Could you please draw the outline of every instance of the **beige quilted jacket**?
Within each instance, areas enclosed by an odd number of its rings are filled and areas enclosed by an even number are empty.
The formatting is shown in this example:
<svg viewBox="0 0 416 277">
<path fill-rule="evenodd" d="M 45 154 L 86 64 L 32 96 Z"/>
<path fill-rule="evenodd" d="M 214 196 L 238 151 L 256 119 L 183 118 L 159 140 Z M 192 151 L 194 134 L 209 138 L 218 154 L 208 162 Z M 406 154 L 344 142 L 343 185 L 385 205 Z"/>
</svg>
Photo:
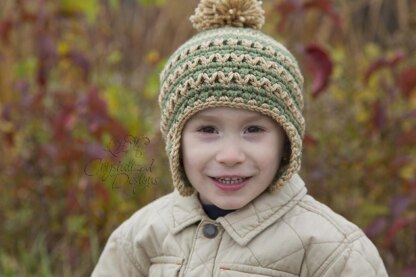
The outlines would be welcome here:
<svg viewBox="0 0 416 277">
<path fill-rule="evenodd" d="M 264 193 L 247 206 L 214 221 L 206 216 L 196 196 L 184 197 L 174 192 L 155 201 L 140 210 L 113 232 L 91 276 L 198 276 L 233 276 L 237 277 L 250 276 L 356 276 L 364 277 L 377 276 L 387 276 L 385 268 L 376 248 L 359 228 L 308 195 L 302 179 L 296 175 L 280 191 L 273 193 Z"/>
</svg>

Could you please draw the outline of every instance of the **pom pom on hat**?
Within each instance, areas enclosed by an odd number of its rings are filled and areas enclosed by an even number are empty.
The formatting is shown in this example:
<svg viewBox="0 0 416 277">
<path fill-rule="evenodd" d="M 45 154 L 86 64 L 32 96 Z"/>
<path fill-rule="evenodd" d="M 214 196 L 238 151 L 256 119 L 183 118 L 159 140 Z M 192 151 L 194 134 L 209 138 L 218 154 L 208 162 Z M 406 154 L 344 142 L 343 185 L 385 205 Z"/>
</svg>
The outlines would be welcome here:
<svg viewBox="0 0 416 277">
<path fill-rule="evenodd" d="M 234 27 L 245 27 L 255 29 L 260 29 L 264 23 L 264 11 L 261 6 L 262 2 L 255 0 L 202 0 L 195 11 L 194 15 L 190 17 L 191 22 L 196 30 L 201 31 L 227 26 Z"/>
</svg>

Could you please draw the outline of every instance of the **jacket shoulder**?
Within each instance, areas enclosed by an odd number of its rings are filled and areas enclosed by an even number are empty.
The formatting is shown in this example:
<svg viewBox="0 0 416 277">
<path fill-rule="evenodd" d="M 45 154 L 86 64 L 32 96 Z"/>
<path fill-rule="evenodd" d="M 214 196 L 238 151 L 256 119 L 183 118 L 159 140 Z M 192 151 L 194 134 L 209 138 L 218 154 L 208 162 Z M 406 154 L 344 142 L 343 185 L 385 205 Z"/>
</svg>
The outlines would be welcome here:
<svg viewBox="0 0 416 277">
<path fill-rule="evenodd" d="M 384 276 L 385 270 L 384 265 L 375 246 L 366 236 L 360 228 L 342 216 L 336 213 L 327 206 L 308 195 L 306 195 L 294 208 L 286 214 L 283 220 L 288 225 L 302 243 L 305 253 L 303 268 L 302 272 L 307 272 L 306 276 L 343 276 L 345 270 L 348 274 L 345 276 Z M 358 275 L 350 275 L 349 268 L 351 264 L 355 269 Z"/>
<path fill-rule="evenodd" d="M 142 207 L 138 210 L 119 226 L 121 232 L 125 237 L 129 237 L 133 240 L 138 234 L 143 233 L 143 231 L 149 228 L 154 229 L 150 226 L 159 225 L 163 225 L 165 218 L 169 218 L 172 205 L 172 201 L 173 193 L 170 193 L 157 199 Z"/>
<path fill-rule="evenodd" d="M 171 201 L 172 193 L 156 200 L 143 207 L 136 212 L 129 218 L 122 223 L 118 228 L 114 230 L 109 239 L 91 276 L 147 276 L 150 263 L 150 258 L 153 252 L 157 251 L 157 247 L 150 242 L 158 241 L 161 237 L 166 236 L 167 230 L 164 226 L 161 214 L 168 212 Z"/>
<path fill-rule="evenodd" d="M 128 220 L 134 221 L 139 219 L 144 216 L 153 215 L 157 213 L 161 213 L 168 212 L 170 208 L 172 205 L 172 198 L 174 193 L 172 192 L 170 193 L 165 195 L 153 201 L 142 207 L 133 214 Z"/>
</svg>

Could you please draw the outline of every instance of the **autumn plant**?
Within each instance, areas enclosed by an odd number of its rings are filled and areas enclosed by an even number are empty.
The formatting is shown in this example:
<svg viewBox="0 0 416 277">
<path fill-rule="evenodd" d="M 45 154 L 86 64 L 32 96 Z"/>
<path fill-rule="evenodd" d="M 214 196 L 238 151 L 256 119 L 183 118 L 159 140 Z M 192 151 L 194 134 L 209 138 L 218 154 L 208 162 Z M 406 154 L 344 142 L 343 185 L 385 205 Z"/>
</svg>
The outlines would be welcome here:
<svg viewBox="0 0 416 277">
<path fill-rule="evenodd" d="M 343 1 L 287 1 L 274 3 L 270 8 L 281 15 L 274 28 L 283 37 L 291 37 L 292 48 L 297 49 L 308 75 L 306 93 L 308 100 L 306 109 L 308 130 L 305 138 L 304 173 L 312 194 L 361 226 L 378 247 L 392 276 L 413 276 L 416 272 L 416 209 L 416 155 L 414 146 L 416 142 L 416 57 L 413 53 L 416 45 L 414 13 L 415 3 L 408 1 L 362 1 L 358 3 Z"/>
<path fill-rule="evenodd" d="M 157 107 L 158 75 L 166 57 L 194 32 L 187 18 L 192 13 L 197 3 L 183 0 L 172 1 L 116 0 L 7 0 L 0 3 L 0 270 L 1 276 L 87 276 L 91 271 L 111 231 L 137 209 L 171 189 L 163 142 L 158 131 L 159 116 Z M 305 90 L 307 126 L 302 173 L 312 195 L 359 225 L 376 244 L 391 276 L 416 276 L 416 95 L 416 2 L 411 0 L 396 1 L 298 0 L 264 0 L 267 22 L 263 30 L 289 47 L 299 60 L 306 76 Z"/>
</svg>

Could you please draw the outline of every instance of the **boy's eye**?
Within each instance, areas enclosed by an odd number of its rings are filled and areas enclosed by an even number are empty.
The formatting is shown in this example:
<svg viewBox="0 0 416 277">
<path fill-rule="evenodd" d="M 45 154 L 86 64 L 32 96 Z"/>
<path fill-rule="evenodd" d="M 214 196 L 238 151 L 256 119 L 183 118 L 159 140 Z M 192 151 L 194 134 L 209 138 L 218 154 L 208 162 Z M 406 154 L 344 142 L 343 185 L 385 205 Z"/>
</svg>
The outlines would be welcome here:
<svg viewBox="0 0 416 277">
<path fill-rule="evenodd" d="M 200 128 L 199 127 L 198 132 L 207 133 L 216 133 L 216 129 L 214 127 L 210 126 L 204 126 Z"/>
<path fill-rule="evenodd" d="M 247 133 L 256 133 L 264 131 L 264 129 L 258 126 L 249 126 L 246 130 Z"/>
</svg>

